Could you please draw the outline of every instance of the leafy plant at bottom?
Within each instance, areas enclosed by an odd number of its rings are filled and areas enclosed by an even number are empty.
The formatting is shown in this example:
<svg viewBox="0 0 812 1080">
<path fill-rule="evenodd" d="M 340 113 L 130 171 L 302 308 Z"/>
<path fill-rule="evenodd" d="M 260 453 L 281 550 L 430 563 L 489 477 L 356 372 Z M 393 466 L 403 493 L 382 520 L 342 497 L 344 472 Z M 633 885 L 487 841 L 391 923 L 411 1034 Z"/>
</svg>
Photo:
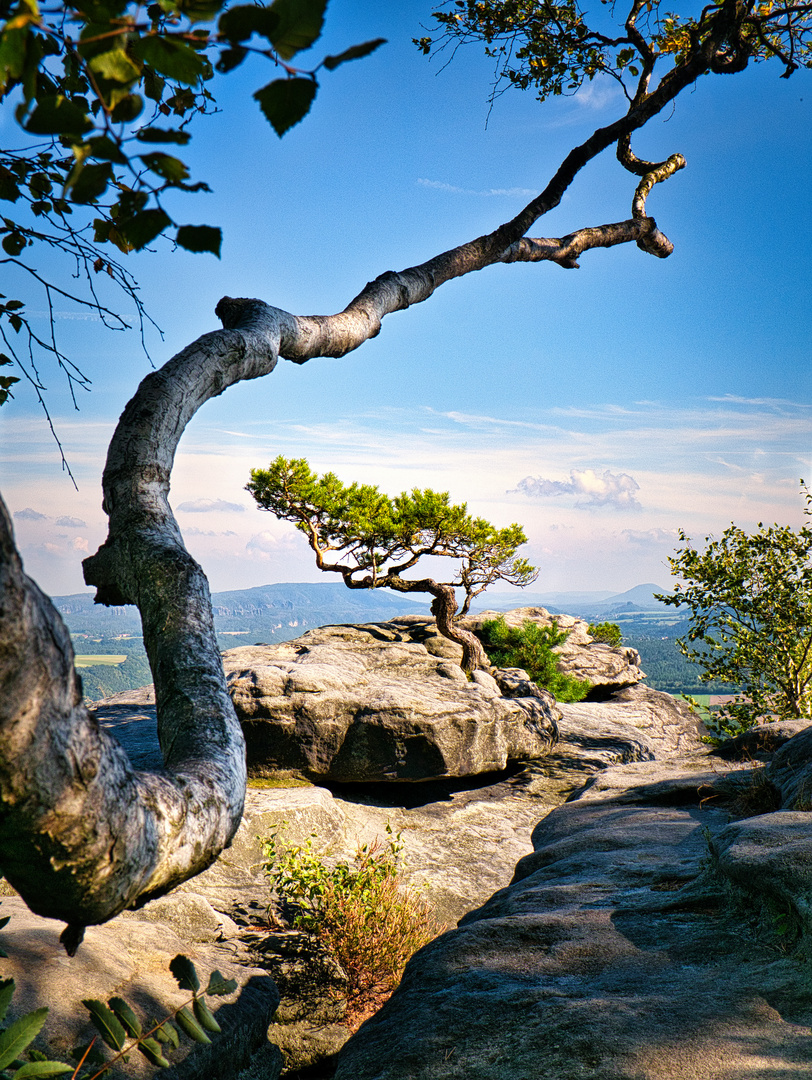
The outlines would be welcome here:
<svg viewBox="0 0 812 1080">
<path fill-rule="evenodd" d="M 521 628 L 508 626 L 503 615 L 483 623 L 480 635 L 491 663 L 497 667 L 515 667 L 523 669 L 538 686 L 549 691 L 559 700 L 565 702 L 581 701 L 589 691 L 591 685 L 588 680 L 581 680 L 558 671 L 558 657 L 552 650 L 565 642 L 569 632 L 558 628 L 556 623 L 546 627 L 526 619 Z"/>
<path fill-rule="evenodd" d="M 151 1064 L 162 1068 L 170 1065 L 167 1055 L 180 1046 L 180 1034 L 177 1025 L 196 1043 L 210 1043 L 209 1033 L 219 1033 L 221 1029 L 204 998 L 230 994 L 237 989 L 236 981 L 226 979 L 217 971 L 212 972 L 206 990 L 201 992 L 199 980 L 192 961 L 180 954 L 169 966 L 180 987 L 192 991 L 192 996 L 160 1021 L 151 1021 L 144 1027 L 134 1010 L 121 997 L 111 997 L 106 1005 L 99 1000 L 89 999 L 83 1001 L 104 1044 L 116 1052 L 108 1062 L 97 1036 L 88 1044 L 75 1048 L 72 1052 L 79 1064 L 74 1065 L 49 1059 L 40 1051 L 29 1048 L 44 1026 L 49 1009 L 42 1007 L 24 1015 L 0 1032 L 0 1080 L 23 1080 L 71 1074 L 71 1080 L 96 1080 L 120 1060 L 126 1062 L 131 1051 L 138 1049 Z M 0 980 L 0 1024 L 4 1022 L 15 988 L 14 979 Z M 25 1061 L 19 1056 L 27 1051 L 30 1060 Z"/>
<path fill-rule="evenodd" d="M 387 824 L 388 842 L 359 845 L 352 861 L 328 861 L 329 856 L 314 851 L 312 836 L 302 845 L 283 845 L 276 831 L 263 844 L 264 868 L 276 897 L 292 911 L 292 925 L 313 934 L 325 951 L 338 962 L 346 975 L 347 1023 L 353 1027 L 387 999 L 400 981 L 405 965 L 412 955 L 441 931 L 432 918 L 429 905 L 417 889 L 404 885 L 398 859 L 403 846 L 400 834 L 394 835 Z"/>
</svg>

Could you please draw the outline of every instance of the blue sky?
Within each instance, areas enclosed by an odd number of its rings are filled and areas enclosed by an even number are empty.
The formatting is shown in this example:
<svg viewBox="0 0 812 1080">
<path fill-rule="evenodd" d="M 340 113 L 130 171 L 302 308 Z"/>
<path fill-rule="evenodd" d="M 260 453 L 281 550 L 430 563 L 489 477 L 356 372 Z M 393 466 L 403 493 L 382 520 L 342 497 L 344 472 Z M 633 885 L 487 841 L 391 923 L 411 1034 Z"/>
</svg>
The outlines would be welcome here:
<svg viewBox="0 0 812 1080">
<path fill-rule="evenodd" d="M 739 76 L 706 78 L 634 141 L 637 154 L 654 159 L 680 151 L 689 167 L 653 191 L 648 208 L 677 249 L 665 262 L 628 247 L 587 253 L 578 272 L 543 264 L 494 267 L 445 286 L 425 304 L 387 318 L 380 336 L 346 358 L 281 364 L 267 380 L 234 388 L 202 409 L 182 440 L 173 477 L 172 502 L 191 552 L 202 562 L 214 590 L 319 578 L 295 530 L 256 509 L 243 487 L 251 469 L 282 453 L 395 492 L 414 486 L 438 487 L 497 524 L 521 521 L 529 537 L 527 555 L 541 570 L 536 590 L 626 589 L 642 581 L 668 582 L 667 560 L 680 526 L 698 540 L 733 521 L 748 529 L 760 521 L 802 522 L 798 478 L 812 479 L 812 386 L 809 337 L 812 74 L 779 79 L 779 69 L 765 65 Z M 540 190 L 569 148 L 614 116 L 619 104 L 612 87 L 594 82 L 576 97 L 540 105 L 530 95 L 508 90 L 488 112 L 491 66 L 473 49 L 461 51 L 450 65 L 425 60 L 410 42 L 428 20 L 429 4 L 332 0 L 318 56 L 379 35 L 390 41 L 373 56 L 325 75 L 311 116 L 280 141 L 263 120 L 249 94 L 274 76 L 258 64 L 221 83 L 221 113 L 200 123 L 185 159 L 215 191 L 171 204 L 178 222 L 220 224 L 226 232 L 222 260 L 171 250 L 167 243 L 129 260 L 149 310 L 166 335 L 148 340 L 156 364 L 218 324 L 212 311 L 221 295 L 256 296 L 301 315 L 338 311 L 373 277 L 388 269 L 401 269 L 497 226 Z M 57 321 L 64 342 L 94 382 L 75 412 L 56 372 L 46 372 L 50 408 L 80 490 L 70 485 L 35 401 L 24 387 L 0 413 L 0 486 L 12 512 L 27 571 L 50 593 L 82 590 L 80 559 L 105 539 L 99 482 L 107 443 L 121 409 L 149 368 L 135 333 L 114 334 L 65 306 Z M 559 208 L 530 232 L 548 236 L 627 217 L 634 183 L 608 153 L 579 176 Z"/>
</svg>

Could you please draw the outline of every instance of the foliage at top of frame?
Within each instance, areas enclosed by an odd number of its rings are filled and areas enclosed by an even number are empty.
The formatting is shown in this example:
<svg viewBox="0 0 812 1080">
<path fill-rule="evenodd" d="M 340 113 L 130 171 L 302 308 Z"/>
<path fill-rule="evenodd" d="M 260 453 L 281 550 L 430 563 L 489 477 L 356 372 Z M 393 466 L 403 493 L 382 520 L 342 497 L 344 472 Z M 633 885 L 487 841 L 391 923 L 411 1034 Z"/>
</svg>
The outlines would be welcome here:
<svg viewBox="0 0 812 1080">
<path fill-rule="evenodd" d="M 0 101 L 13 118 L 0 150 L 0 265 L 14 267 L 44 289 L 50 312 L 56 297 L 65 297 L 98 315 L 110 328 L 127 329 L 125 317 L 104 305 L 97 291 L 97 275 L 111 279 L 134 305 L 142 330 L 148 318 L 137 293 L 137 283 L 118 256 L 146 248 L 162 234 L 187 251 L 220 255 L 222 236 L 219 226 L 175 221 L 165 201 L 169 192 L 209 192 L 206 180 L 193 177 L 180 152 L 190 141 L 192 120 L 218 110 L 211 83 L 216 73 L 228 74 L 252 54 L 270 61 L 276 77 L 253 93 L 261 112 L 280 137 L 307 115 L 317 94 L 320 73 L 368 55 L 385 42 L 377 37 L 302 68 L 297 55 L 313 46 L 321 34 L 328 0 L 275 0 L 267 5 L 228 5 L 226 0 L 158 0 L 147 5 L 123 0 L 72 0 L 48 6 L 47 0 L 0 0 Z M 0 354 L 0 366 L 15 362 L 42 398 L 43 387 L 34 358 L 37 351 L 52 355 L 67 377 L 71 392 L 90 383 L 58 348 L 54 336 L 38 335 L 20 300 L 0 297 L 0 334 L 9 353 Z M 69 255 L 84 287 L 42 276 L 33 260 L 43 248 Z M 9 399 L 17 376 L 0 376 L 0 406 Z"/>
</svg>

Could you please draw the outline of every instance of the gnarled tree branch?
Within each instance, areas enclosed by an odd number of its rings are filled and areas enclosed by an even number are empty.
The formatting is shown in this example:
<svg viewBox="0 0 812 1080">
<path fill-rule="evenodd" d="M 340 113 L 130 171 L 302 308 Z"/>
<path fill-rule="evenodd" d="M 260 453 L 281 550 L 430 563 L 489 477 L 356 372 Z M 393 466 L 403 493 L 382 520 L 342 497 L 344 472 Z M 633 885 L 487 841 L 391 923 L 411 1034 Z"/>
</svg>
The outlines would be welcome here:
<svg viewBox="0 0 812 1080">
<path fill-rule="evenodd" d="M 0 741 L 0 862 L 4 875 L 36 913 L 68 922 L 62 941 L 72 955 L 87 924 L 104 922 L 126 908 L 139 906 L 206 868 L 233 836 L 241 817 L 245 787 L 245 744 L 220 672 L 219 681 L 200 671 L 210 685 L 208 709 L 185 728 L 177 723 L 169 744 L 164 746 L 166 773 L 136 773 L 118 742 L 104 732 L 82 701 L 81 682 L 75 671 L 70 636 L 53 604 L 23 572 L 6 509 L 0 500 L 0 683 L 2 687 L 2 737 Z"/>
<path fill-rule="evenodd" d="M 632 242 L 663 258 L 672 248 L 643 209 L 650 188 L 685 163 L 677 156 L 642 177 L 630 221 L 582 229 L 560 239 L 526 239 L 523 234 L 552 200 L 536 199 L 524 213 L 494 232 L 402 272 L 381 274 L 337 315 L 298 317 L 257 300 L 223 298 L 216 309 L 224 329 L 203 336 L 145 379 L 125 409 L 110 445 L 102 486 L 110 533 L 104 545 L 84 563 L 86 582 L 96 586 L 98 603 L 138 605 L 156 689 L 159 737 L 167 770 L 156 774 L 135 773 L 117 742 L 101 730 L 82 702 L 68 634 L 53 606 L 23 573 L 6 514 L 1 531 L 0 660 L 4 690 L 0 706 L 0 868 L 35 912 L 67 921 L 65 944 L 75 950 L 84 926 L 100 922 L 163 893 L 207 867 L 231 839 L 239 822 L 246 787 L 243 739 L 226 688 L 205 575 L 186 550 L 168 501 L 172 464 L 181 433 L 202 404 L 235 383 L 271 373 L 280 356 L 301 363 L 317 356 L 344 356 L 378 333 L 385 315 L 426 300 L 443 282 L 499 262 L 552 261 L 571 268 L 586 250 Z M 573 175 L 599 150 L 608 128 L 568 167 Z M 448 614 L 439 602 L 438 619 Z"/>
</svg>

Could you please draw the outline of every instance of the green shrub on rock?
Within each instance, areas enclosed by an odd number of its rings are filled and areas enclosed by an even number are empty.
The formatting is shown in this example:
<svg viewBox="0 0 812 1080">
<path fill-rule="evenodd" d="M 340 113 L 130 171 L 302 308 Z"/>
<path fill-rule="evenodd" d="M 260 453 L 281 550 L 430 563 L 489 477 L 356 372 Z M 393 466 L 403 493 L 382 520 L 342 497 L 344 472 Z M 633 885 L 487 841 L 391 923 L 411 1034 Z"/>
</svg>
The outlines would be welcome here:
<svg viewBox="0 0 812 1080">
<path fill-rule="evenodd" d="M 503 615 L 483 623 L 480 635 L 492 665 L 496 667 L 515 667 L 523 669 L 538 686 L 551 692 L 558 700 L 566 703 L 579 701 L 585 698 L 591 686 L 588 680 L 581 680 L 558 671 L 558 657 L 553 651 L 555 647 L 564 643 L 568 636 L 568 631 L 560 630 L 556 623 L 546 627 L 526 619 L 521 628 L 508 626 Z"/>
<path fill-rule="evenodd" d="M 263 845 L 264 866 L 277 899 L 290 910 L 292 926 L 310 932 L 327 954 L 339 963 L 347 977 L 346 995 L 347 999 L 346 1023 L 354 1027 L 378 1009 L 397 986 L 409 957 L 443 930 L 434 923 L 428 903 L 418 890 L 403 883 L 398 857 L 403 847 L 400 836 L 391 834 L 385 846 L 377 842 L 358 846 L 353 861 L 333 861 L 314 850 L 311 837 L 302 845 L 283 846 L 275 832 Z"/>
<path fill-rule="evenodd" d="M 604 622 L 596 624 L 589 623 L 588 632 L 594 641 L 606 644 L 615 647 L 622 645 L 622 633 L 619 625 L 611 622 Z"/>
</svg>

